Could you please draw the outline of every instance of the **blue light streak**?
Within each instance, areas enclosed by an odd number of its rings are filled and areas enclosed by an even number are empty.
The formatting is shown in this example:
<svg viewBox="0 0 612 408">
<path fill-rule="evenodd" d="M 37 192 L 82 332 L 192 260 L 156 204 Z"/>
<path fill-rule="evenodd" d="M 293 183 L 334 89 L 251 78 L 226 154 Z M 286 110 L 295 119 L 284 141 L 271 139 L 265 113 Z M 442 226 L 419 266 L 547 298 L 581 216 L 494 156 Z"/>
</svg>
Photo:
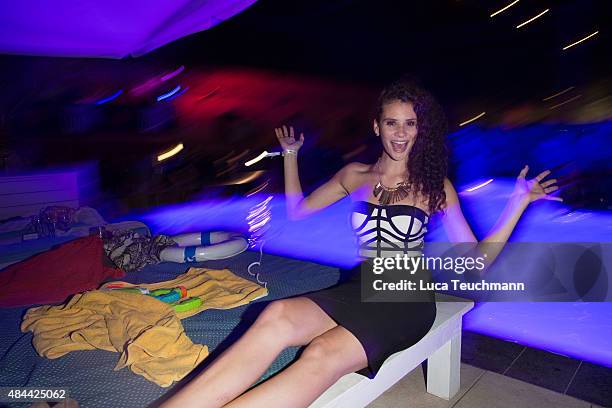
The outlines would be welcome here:
<svg viewBox="0 0 612 408">
<path fill-rule="evenodd" d="M 178 92 L 181 88 L 181 86 L 179 85 L 170 91 L 166 93 L 161 95 L 156 98 L 157 102 L 168 99 L 169 98 Z"/>
<path fill-rule="evenodd" d="M 110 96 L 99 100 L 94 103 L 97 105 L 101 105 L 112 101 L 119 97 L 123 92 L 123 90 L 120 90 Z"/>
</svg>

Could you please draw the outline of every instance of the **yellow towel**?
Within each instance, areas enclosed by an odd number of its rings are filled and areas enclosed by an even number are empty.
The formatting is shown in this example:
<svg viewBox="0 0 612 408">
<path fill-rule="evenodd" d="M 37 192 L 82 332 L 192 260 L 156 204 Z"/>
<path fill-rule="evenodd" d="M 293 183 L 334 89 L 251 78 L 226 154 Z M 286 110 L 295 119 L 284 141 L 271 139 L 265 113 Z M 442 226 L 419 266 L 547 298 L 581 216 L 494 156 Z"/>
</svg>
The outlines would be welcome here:
<svg viewBox="0 0 612 408">
<path fill-rule="evenodd" d="M 135 285 L 124 282 L 115 281 L 104 284 L 100 289 L 104 289 L 108 286 L 120 283 L 124 287 L 138 286 L 152 290 L 164 288 L 170 289 L 175 287 L 182 286 L 186 288 L 188 297 L 200 297 L 204 303 L 198 308 L 183 312 L 177 312 L 177 316 L 181 319 L 187 318 L 207 309 L 227 309 L 240 306 L 267 295 L 267 289 L 246 279 L 239 277 L 227 269 L 219 270 L 203 268 L 190 268 L 189 270 L 172 280 L 150 284 L 143 284 Z M 133 296 L 149 296 L 137 294 Z"/>
<path fill-rule="evenodd" d="M 71 351 L 99 349 L 121 353 L 115 371 L 127 366 L 134 372 L 163 387 L 168 386 L 184 377 L 204 359 L 208 356 L 208 347 L 192 343 L 185 333 L 181 323 L 171 306 L 151 297 L 116 291 L 91 291 L 75 295 L 66 305 L 36 307 L 28 310 L 21 325 L 22 332 L 30 330 L 34 333 L 33 344 L 39 355 L 52 359 L 61 357 Z"/>
<path fill-rule="evenodd" d="M 199 296 L 203 301 L 203 305 L 196 309 L 176 314 L 172 306 L 149 296 L 120 291 L 100 290 L 74 295 L 66 305 L 37 307 L 28 310 L 21 325 L 22 332 L 30 330 L 34 333 L 33 344 L 39 355 L 52 359 L 60 357 L 71 351 L 98 349 L 120 352 L 120 357 L 115 370 L 128 366 L 134 372 L 163 387 L 168 386 L 184 377 L 208 355 L 208 347 L 190 342 L 178 318 L 186 318 L 209 308 L 226 309 L 246 304 L 267 294 L 266 289 L 245 279 L 239 277 L 227 270 L 214 270 L 202 268 L 192 268 L 174 280 L 151 284 L 137 285 L 152 290 L 162 288 L 185 287 L 190 297 Z M 135 285 L 125 283 L 126 287 Z M 112 283 L 106 283 L 103 288 Z"/>
</svg>

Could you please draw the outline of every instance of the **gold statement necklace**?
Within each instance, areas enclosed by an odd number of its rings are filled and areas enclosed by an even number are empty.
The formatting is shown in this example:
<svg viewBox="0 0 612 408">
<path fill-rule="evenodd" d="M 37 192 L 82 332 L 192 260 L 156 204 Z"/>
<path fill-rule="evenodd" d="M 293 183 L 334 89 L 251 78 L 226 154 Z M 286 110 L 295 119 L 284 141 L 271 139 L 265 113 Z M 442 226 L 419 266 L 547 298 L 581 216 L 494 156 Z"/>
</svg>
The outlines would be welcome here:
<svg viewBox="0 0 612 408">
<path fill-rule="evenodd" d="M 391 188 L 384 185 L 380 177 L 380 157 L 374 167 L 374 169 L 379 173 L 379 181 L 375 186 L 373 190 L 373 195 L 378 198 L 379 203 L 382 205 L 386 205 L 395 203 L 402 200 L 407 197 L 410 193 L 409 183 L 406 179 L 395 186 L 396 187 Z"/>
</svg>

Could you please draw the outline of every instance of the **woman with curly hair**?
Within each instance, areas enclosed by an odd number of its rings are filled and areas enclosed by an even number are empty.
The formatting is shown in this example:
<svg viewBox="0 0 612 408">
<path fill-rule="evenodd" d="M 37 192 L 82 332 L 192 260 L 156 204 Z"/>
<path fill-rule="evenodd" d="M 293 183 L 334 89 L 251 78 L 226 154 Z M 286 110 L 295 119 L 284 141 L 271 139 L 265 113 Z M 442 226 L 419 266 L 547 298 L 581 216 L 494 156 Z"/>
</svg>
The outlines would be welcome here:
<svg viewBox="0 0 612 408">
<path fill-rule="evenodd" d="M 331 288 L 291 298 L 271 302 L 244 335 L 164 405 L 168 407 L 306 407 L 343 375 L 356 371 L 373 378 L 387 357 L 418 342 L 430 329 L 437 314 L 433 293 L 425 293 L 419 301 L 395 302 L 363 302 L 361 298 L 360 267 L 343 273 L 339 283 Z M 382 143 L 382 154 L 375 164 L 351 163 L 307 197 L 303 196 L 298 173 L 297 157 L 304 140 L 303 133 L 296 139 L 293 127 L 276 129 L 276 134 L 284 153 L 284 174 L 288 216 L 292 219 L 303 218 L 348 196 L 356 203 L 350 218 L 358 237 L 360 254 L 364 259 L 399 255 L 419 256 L 423 245 L 423 237 L 431 214 L 442 210 L 441 221 L 451 242 L 477 242 L 461 211 L 455 189 L 447 178 L 447 153 L 444 142 L 446 127 L 443 111 L 429 93 L 411 82 L 400 80 L 385 88 L 379 98 L 377 115 L 373 120 L 373 130 Z M 547 170 L 531 180 L 524 179 L 528 169 L 526 165 L 518 177 L 514 192 L 495 226 L 482 242 L 505 243 L 528 204 L 538 199 L 561 200 L 547 195 L 556 190 L 555 180 L 541 181 L 549 174 Z M 289 346 L 306 346 L 297 361 L 272 378 L 249 390 L 282 351 Z"/>
</svg>

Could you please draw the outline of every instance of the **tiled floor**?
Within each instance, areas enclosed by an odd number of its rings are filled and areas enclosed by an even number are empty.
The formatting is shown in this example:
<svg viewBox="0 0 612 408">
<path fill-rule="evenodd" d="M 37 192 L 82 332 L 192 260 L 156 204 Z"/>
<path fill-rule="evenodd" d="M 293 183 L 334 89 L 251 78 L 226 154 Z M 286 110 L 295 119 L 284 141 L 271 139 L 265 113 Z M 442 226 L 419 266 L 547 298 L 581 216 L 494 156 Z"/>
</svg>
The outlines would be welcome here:
<svg viewBox="0 0 612 408">
<path fill-rule="evenodd" d="M 493 338 L 465 331 L 462 336 L 462 361 L 468 364 L 501 374 L 503 374 L 521 354 L 525 347 L 519 344 L 501 341 Z"/>
<path fill-rule="evenodd" d="M 468 364 L 559 393 L 568 395 L 601 406 L 612 407 L 612 369 L 596 365 L 564 356 L 465 331 L 462 337 L 462 361 Z"/>
<path fill-rule="evenodd" d="M 427 393 L 422 368 L 415 370 L 370 404 L 369 408 L 451 408 L 503 408 L 507 407 L 532 408 L 551 408 L 580 407 L 589 408 L 612 407 L 612 369 L 595 365 L 560 355 L 464 331 L 462 341 L 461 385 L 459 393 L 449 402 Z"/>
<path fill-rule="evenodd" d="M 580 365 L 580 361 L 563 356 L 543 351 L 530 348 L 525 348 L 515 362 L 505 370 L 504 374 L 508 376 L 561 393 L 566 392 Z"/>
<path fill-rule="evenodd" d="M 496 373 L 471 366 L 465 363 L 461 364 L 461 387 L 459 393 L 449 402 L 427 393 L 422 368 L 420 367 L 409 374 L 370 404 L 367 408 L 507 408 L 593 408 L 597 406 L 581 400 Z"/>
</svg>

